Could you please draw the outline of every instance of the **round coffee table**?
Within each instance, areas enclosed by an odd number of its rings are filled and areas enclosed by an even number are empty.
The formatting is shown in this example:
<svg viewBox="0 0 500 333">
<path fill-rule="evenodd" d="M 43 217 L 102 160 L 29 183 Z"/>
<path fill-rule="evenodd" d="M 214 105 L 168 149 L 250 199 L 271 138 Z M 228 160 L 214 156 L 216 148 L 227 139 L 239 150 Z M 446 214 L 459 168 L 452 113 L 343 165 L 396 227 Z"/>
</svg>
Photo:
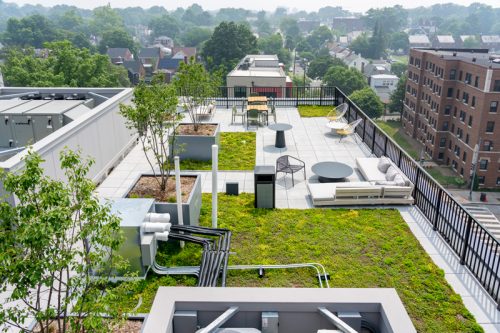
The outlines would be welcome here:
<svg viewBox="0 0 500 333">
<path fill-rule="evenodd" d="M 268 128 L 272 130 L 276 131 L 275 147 L 280 148 L 285 148 L 286 146 L 284 131 L 292 129 L 293 126 L 289 124 L 283 123 L 274 123 L 276 124 L 269 125 Z"/>
<path fill-rule="evenodd" d="M 319 179 L 319 182 L 323 183 L 328 182 L 339 182 L 344 181 L 344 179 L 352 174 L 354 170 L 350 166 L 343 163 L 330 161 L 326 161 L 324 162 L 320 162 L 313 165 L 311 169 L 313 173 L 317 175 Z"/>
<path fill-rule="evenodd" d="M 330 128 L 332 133 L 335 133 L 337 129 L 338 130 L 346 127 L 348 124 L 343 122 L 337 121 L 331 121 L 326 124 L 326 127 Z"/>
</svg>

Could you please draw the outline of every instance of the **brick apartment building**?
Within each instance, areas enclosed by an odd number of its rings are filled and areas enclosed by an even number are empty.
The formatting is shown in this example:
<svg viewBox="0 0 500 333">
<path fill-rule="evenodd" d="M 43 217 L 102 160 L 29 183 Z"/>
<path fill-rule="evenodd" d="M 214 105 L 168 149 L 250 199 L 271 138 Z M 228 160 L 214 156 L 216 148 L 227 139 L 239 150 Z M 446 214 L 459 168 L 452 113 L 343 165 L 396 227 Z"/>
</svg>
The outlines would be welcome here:
<svg viewBox="0 0 500 333">
<path fill-rule="evenodd" d="M 432 159 L 441 164 L 449 165 L 465 180 L 469 182 L 474 146 L 481 142 L 477 177 L 481 187 L 490 188 L 500 187 L 500 60 L 491 55 L 484 49 L 469 50 L 465 49 L 411 49 L 402 121 L 404 129 L 408 134 L 423 144 L 425 151 Z"/>
</svg>

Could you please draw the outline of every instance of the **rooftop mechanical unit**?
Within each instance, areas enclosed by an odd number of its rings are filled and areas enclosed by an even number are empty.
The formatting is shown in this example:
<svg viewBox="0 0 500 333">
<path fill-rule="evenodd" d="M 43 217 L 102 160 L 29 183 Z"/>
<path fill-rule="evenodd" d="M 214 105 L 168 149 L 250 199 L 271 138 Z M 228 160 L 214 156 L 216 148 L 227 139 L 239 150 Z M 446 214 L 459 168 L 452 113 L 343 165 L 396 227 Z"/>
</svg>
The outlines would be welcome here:
<svg viewBox="0 0 500 333">
<path fill-rule="evenodd" d="M 147 273 L 151 268 L 156 274 L 171 275 L 193 275 L 198 277 L 198 286 L 217 286 L 219 281 L 224 287 L 225 283 L 231 236 L 230 230 L 222 229 L 176 225 L 178 221 L 171 221 L 169 213 L 155 213 L 154 199 L 136 198 L 120 198 L 112 203 L 112 212 L 121 218 L 120 227 L 124 236 L 124 241 L 118 254 L 129 262 L 129 272 L 136 274 L 138 278 L 145 278 Z M 174 240 L 194 243 L 200 245 L 202 250 L 202 258 L 199 266 L 169 267 L 160 266 L 155 259 L 159 242 L 164 242 Z"/>
</svg>

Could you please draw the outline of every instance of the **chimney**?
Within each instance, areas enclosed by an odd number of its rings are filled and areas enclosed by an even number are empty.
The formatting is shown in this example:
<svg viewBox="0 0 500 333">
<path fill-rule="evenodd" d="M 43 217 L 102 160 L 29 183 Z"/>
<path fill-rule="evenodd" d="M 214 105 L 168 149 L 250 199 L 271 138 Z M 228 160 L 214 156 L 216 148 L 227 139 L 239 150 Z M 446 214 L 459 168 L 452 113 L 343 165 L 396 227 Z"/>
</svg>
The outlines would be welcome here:
<svg viewBox="0 0 500 333">
<path fill-rule="evenodd" d="M 455 52 L 453 52 L 453 57 L 456 57 L 457 53 Z"/>
<path fill-rule="evenodd" d="M 473 57 L 472 60 L 472 62 L 476 62 L 476 57 Z"/>
</svg>

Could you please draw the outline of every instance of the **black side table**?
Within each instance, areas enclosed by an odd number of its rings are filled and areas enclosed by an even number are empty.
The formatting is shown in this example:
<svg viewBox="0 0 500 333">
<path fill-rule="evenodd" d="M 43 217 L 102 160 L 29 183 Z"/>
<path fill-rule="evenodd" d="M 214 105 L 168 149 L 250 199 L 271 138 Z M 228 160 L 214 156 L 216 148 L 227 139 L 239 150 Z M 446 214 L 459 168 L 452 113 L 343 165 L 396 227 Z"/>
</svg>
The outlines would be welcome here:
<svg viewBox="0 0 500 333">
<path fill-rule="evenodd" d="M 293 127 L 292 125 L 284 123 L 274 123 L 276 124 L 269 125 L 268 128 L 277 132 L 276 133 L 275 147 L 280 148 L 285 148 L 286 146 L 284 131 L 292 129 Z"/>
</svg>

